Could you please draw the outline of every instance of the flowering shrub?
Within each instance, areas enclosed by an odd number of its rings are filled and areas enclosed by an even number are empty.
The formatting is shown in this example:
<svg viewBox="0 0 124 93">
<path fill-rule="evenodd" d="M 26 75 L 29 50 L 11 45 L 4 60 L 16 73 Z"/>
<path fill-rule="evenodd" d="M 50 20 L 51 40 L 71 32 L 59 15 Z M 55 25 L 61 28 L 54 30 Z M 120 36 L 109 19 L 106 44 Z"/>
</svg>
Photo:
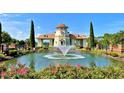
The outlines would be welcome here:
<svg viewBox="0 0 124 93">
<path fill-rule="evenodd" d="M 0 74 L 0 76 L 2 79 L 7 78 L 12 78 L 10 79 L 14 78 L 12 79 L 17 78 L 22 78 L 26 76 L 26 75 L 29 71 L 29 69 L 23 65 L 19 64 L 17 66 L 15 65 L 11 65 L 10 68 L 6 69 L 8 68 L 5 66 L 1 67 Z"/>
<path fill-rule="evenodd" d="M 5 65 L 0 66 L 0 78 L 3 79 L 106 79 L 104 78 L 112 79 L 110 78 L 114 79 L 118 78 L 119 79 L 124 78 L 124 66 L 108 67 L 96 67 L 95 65 L 88 67 L 84 67 L 79 64 L 76 65 L 78 66 L 72 66 L 68 64 L 62 65 L 59 64 L 55 66 L 51 66 L 51 64 L 49 67 L 42 70 L 38 72 L 37 72 L 33 69 L 32 71 L 32 68 L 28 68 L 24 65 L 19 64 L 17 65 L 12 65 L 9 67 L 3 66 Z"/>
</svg>

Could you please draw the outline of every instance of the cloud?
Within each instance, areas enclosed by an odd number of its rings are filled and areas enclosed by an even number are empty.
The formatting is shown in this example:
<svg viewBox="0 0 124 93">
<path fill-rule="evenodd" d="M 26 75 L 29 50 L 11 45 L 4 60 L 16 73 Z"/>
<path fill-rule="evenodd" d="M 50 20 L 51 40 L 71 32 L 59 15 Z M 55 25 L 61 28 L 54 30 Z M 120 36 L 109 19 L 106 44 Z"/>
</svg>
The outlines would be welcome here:
<svg viewBox="0 0 124 93">
<path fill-rule="evenodd" d="M 5 31 L 9 33 L 12 37 L 12 38 L 16 38 L 17 39 L 22 40 L 26 39 L 27 35 L 28 33 L 29 35 L 29 26 L 28 28 L 29 24 L 26 20 L 24 21 L 10 20 L 1 20 L 2 24 L 3 28 L 2 26 L 3 30 L 4 31 Z"/>
<path fill-rule="evenodd" d="M 23 15 L 21 14 L 9 13 L 2 13 L 1 12 L 0 17 L 20 17 L 18 16 Z"/>
<path fill-rule="evenodd" d="M 2 13 L 1 15 L 6 17 L 7 15 L 8 17 L 8 14 Z"/>
</svg>

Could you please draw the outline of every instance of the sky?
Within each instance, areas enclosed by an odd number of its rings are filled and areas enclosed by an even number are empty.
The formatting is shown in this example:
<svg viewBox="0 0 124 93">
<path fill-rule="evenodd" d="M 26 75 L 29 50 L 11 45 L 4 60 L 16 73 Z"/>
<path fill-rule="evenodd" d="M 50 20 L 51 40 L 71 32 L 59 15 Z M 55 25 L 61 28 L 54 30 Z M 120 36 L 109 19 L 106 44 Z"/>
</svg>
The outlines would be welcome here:
<svg viewBox="0 0 124 93">
<path fill-rule="evenodd" d="M 90 22 L 92 21 L 94 29 L 94 32 L 95 36 L 101 36 L 105 34 L 106 33 L 115 33 L 121 30 L 124 30 L 124 14 L 122 13 L 118 14 L 120 13 L 113 14 L 115 13 L 1 13 L 0 16 L 0 21 L 2 24 L 3 31 L 5 31 L 9 33 L 13 38 L 21 40 L 25 40 L 25 39 L 29 38 L 31 21 L 32 20 L 34 21 L 35 29 L 35 35 L 37 36 L 41 34 L 45 34 L 54 33 L 58 24 L 64 24 L 68 26 L 69 27 L 68 30 L 70 33 L 79 34 L 83 34 L 87 36 L 89 36 Z"/>
</svg>

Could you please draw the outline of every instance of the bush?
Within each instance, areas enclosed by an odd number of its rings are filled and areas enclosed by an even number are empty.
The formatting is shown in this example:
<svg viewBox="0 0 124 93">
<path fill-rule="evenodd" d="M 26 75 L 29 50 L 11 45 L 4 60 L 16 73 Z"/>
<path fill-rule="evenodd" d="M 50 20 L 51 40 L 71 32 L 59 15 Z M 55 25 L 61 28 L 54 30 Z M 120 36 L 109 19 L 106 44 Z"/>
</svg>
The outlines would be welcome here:
<svg viewBox="0 0 124 93">
<path fill-rule="evenodd" d="M 120 54 L 119 56 L 120 58 L 124 58 L 124 54 Z"/>
<path fill-rule="evenodd" d="M 40 48 L 36 51 L 39 52 L 40 53 L 41 52 L 45 52 L 50 50 L 47 48 Z"/>
<path fill-rule="evenodd" d="M 114 57 L 118 57 L 120 55 L 116 54 L 118 53 L 110 52 L 110 55 Z"/>
<path fill-rule="evenodd" d="M 25 67 L 25 65 L 17 64 L 19 65 L 11 65 L 10 67 L 2 66 L 0 68 L 0 78 L 8 78 L 13 79 L 13 78 L 17 79 L 21 78 L 28 79 L 120 79 L 124 78 L 124 67 L 119 66 L 113 67 L 112 66 L 106 67 L 97 67 L 93 65 L 94 66 L 88 67 L 84 67 L 79 65 L 75 66 L 73 66 L 66 64 L 64 65 L 50 66 L 38 72 L 36 72 L 30 68 Z"/>
<path fill-rule="evenodd" d="M 86 46 L 86 50 L 91 50 L 91 48 L 87 47 Z"/>
<path fill-rule="evenodd" d="M 17 56 L 17 50 L 9 50 L 9 55 L 14 57 Z"/>
<path fill-rule="evenodd" d="M 91 53 L 98 54 L 102 55 L 103 54 L 109 55 L 115 57 L 119 57 L 120 56 L 119 53 L 113 52 L 108 52 L 101 50 L 92 50 Z M 121 53 L 121 55 L 122 55 L 122 54 Z"/>
<path fill-rule="evenodd" d="M 31 51 L 29 50 L 18 50 L 18 55 L 23 55 L 31 53 Z"/>
<path fill-rule="evenodd" d="M 4 54 L 0 53 L 0 58 L 4 58 L 6 56 Z"/>
</svg>

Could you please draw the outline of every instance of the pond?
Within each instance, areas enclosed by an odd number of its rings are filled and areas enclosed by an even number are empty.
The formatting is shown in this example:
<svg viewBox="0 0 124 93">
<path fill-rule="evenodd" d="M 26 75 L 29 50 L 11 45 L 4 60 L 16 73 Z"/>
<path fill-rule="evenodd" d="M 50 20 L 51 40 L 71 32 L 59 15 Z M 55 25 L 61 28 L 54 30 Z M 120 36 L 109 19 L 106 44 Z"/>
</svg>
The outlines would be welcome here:
<svg viewBox="0 0 124 93">
<path fill-rule="evenodd" d="M 75 66 L 78 64 L 80 64 L 82 66 L 90 66 L 91 63 L 95 63 L 97 65 L 95 66 L 103 67 L 101 66 L 106 66 L 115 65 L 115 63 L 118 63 L 117 60 L 114 60 L 108 57 L 101 56 L 99 55 L 95 55 L 88 53 L 81 53 L 80 55 L 84 56 L 82 57 L 84 58 L 76 59 L 49 59 L 45 57 L 46 53 L 34 53 L 26 55 L 25 55 L 18 58 L 17 57 L 17 62 L 22 64 L 26 64 L 24 65 L 29 66 L 33 63 L 35 67 L 36 72 L 37 71 L 47 67 L 50 65 L 65 64 L 69 64 Z"/>
</svg>

